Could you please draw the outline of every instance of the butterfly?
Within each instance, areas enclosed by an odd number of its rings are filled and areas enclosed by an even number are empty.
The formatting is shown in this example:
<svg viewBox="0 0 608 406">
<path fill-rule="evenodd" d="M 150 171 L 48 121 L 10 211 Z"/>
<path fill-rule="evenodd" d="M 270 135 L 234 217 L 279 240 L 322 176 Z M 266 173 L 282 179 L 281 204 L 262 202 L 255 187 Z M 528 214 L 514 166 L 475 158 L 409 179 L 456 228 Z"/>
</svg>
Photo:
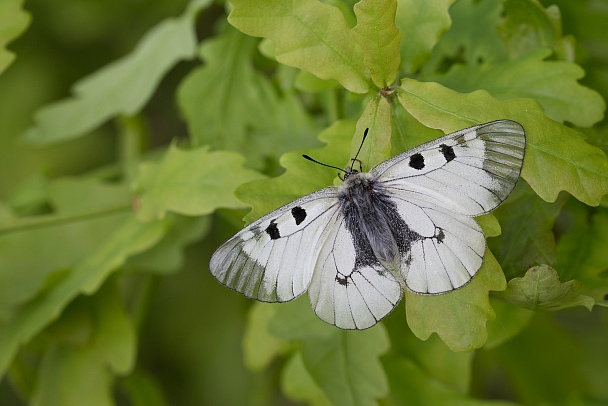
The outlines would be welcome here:
<svg viewBox="0 0 608 406">
<path fill-rule="evenodd" d="M 525 132 L 519 122 L 500 120 L 463 129 L 418 146 L 381 163 L 366 173 L 347 167 L 342 185 L 327 187 L 302 197 L 273 211 L 247 226 L 217 249 L 210 260 L 210 271 L 220 283 L 253 299 L 265 302 L 287 302 L 307 291 L 312 307 L 319 319 L 343 329 L 365 329 L 374 325 L 394 309 L 407 289 L 417 294 L 430 295 L 450 292 L 467 284 L 481 267 L 486 247 L 485 235 L 473 217 L 492 211 L 506 199 L 515 186 L 520 174 L 525 152 Z"/>
</svg>

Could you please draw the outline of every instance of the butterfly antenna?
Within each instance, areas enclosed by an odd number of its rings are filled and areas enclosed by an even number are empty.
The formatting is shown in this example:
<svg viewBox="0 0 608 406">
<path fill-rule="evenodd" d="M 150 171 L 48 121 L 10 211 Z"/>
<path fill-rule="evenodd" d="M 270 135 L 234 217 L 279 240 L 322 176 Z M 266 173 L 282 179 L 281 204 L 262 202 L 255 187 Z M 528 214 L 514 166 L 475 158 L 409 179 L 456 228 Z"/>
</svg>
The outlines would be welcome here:
<svg viewBox="0 0 608 406">
<path fill-rule="evenodd" d="M 354 158 L 351 159 L 352 163 L 353 162 L 357 161 L 357 158 L 361 150 L 368 133 L 369 128 L 366 128 L 363 136 L 362 141 L 358 150 Z"/>
<path fill-rule="evenodd" d="M 344 169 L 334 166 L 323 163 L 316 160 L 307 155 L 303 154 L 302 157 L 308 160 L 323 166 L 332 168 L 337 169 L 342 172 L 347 173 Z"/>
</svg>

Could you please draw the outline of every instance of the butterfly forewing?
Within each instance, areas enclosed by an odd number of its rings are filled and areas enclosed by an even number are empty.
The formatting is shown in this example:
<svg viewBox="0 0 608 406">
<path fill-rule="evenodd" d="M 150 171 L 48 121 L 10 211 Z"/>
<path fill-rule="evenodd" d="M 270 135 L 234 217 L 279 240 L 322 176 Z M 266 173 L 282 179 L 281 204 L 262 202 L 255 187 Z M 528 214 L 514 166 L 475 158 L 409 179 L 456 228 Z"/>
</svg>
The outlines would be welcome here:
<svg viewBox="0 0 608 406">
<path fill-rule="evenodd" d="M 456 212 L 472 216 L 484 214 L 496 208 L 510 194 L 516 183 L 520 173 L 525 150 L 525 132 L 519 123 L 507 120 L 502 120 L 465 129 L 426 143 L 384 162 L 373 168 L 371 172 L 391 193 L 409 198 L 426 200 Z"/>
<path fill-rule="evenodd" d="M 336 188 L 330 187 L 306 196 L 278 209 L 259 219 L 238 233 L 219 248 L 213 255 L 210 262 L 210 269 L 215 278 L 225 285 L 251 298 L 269 302 L 282 302 L 291 300 L 300 295 L 308 288 L 315 266 L 315 262 L 324 238 L 324 233 L 332 217 L 339 211 L 338 201 L 336 197 Z"/>
</svg>

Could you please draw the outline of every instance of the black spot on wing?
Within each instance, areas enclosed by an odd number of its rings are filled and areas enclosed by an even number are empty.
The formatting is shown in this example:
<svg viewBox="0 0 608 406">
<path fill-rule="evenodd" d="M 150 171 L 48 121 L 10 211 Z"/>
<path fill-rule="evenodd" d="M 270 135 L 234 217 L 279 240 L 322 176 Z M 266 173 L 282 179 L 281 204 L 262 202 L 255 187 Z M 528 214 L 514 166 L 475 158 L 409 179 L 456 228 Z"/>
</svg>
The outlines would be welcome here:
<svg viewBox="0 0 608 406">
<path fill-rule="evenodd" d="M 415 169 L 419 170 L 423 169 L 425 165 L 424 161 L 424 157 L 419 153 L 413 154 L 410 158 L 409 166 Z"/>
<path fill-rule="evenodd" d="M 438 242 L 441 243 L 444 241 L 445 237 L 445 235 L 443 229 L 437 227 L 436 232 L 436 233 L 435 237 Z"/>
<path fill-rule="evenodd" d="M 441 144 L 440 146 L 440 150 L 442 153 L 447 162 L 449 162 L 453 160 L 456 156 L 452 147 L 445 144 Z"/>
<path fill-rule="evenodd" d="M 306 218 L 307 214 L 305 210 L 299 206 L 295 206 L 297 207 L 292 208 L 291 212 L 294 219 L 297 225 L 301 224 Z"/>
<path fill-rule="evenodd" d="M 344 286 L 348 285 L 348 277 L 345 276 L 339 273 L 338 273 L 335 278 L 335 279 L 340 285 Z"/>
<path fill-rule="evenodd" d="M 270 237 L 273 240 L 280 238 L 280 234 L 274 219 L 272 220 L 269 225 L 265 230 L 265 231 Z"/>
</svg>

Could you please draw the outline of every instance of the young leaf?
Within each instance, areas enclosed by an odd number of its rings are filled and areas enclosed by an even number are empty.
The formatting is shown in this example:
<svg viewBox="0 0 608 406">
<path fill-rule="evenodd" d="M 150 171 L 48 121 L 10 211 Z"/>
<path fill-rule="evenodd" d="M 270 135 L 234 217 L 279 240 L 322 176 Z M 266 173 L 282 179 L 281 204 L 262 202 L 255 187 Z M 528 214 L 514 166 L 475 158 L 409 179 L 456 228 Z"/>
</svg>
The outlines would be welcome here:
<svg viewBox="0 0 608 406">
<path fill-rule="evenodd" d="M 487 336 L 486 322 L 495 318 L 495 313 L 490 305 L 488 295 L 489 291 L 505 290 L 506 281 L 500 266 L 490 251 L 486 249 L 483 263 L 481 268 L 469 284 L 449 294 L 428 296 L 418 295 L 406 290 L 406 309 L 407 321 L 413 333 L 422 340 L 427 340 L 435 331 L 452 351 L 469 351 L 480 347 L 485 343 Z"/>
<path fill-rule="evenodd" d="M 608 193 L 608 161 L 605 154 L 599 149 L 584 142 L 582 135 L 576 131 L 546 118 L 540 106 L 531 99 L 516 99 L 501 101 L 494 99 L 485 91 L 477 91 L 465 94 L 461 94 L 434 83 L 424 83 L 409 79 L 404 79 L 398 95 L 400 103 L 424 125 L 434 128 L 440 128 L 447 132 L 463 128 L 475 124 L 508 118 L 521 123 L 526 131 L 526 156 L 521 175 L 543 200 L 551 202 L 556 200 L 560 191 L 566 190 L 579 200 L 589 205 L 598 205 L 603 196 Z"/>
<path fill-rule="evenodd" d="M 308 71 L 322 79 L 335 79 L 347 89 L 356 93 L 365 93 L 370 87 L 365 71 L 363 52 L 354 39 L 342 13 L 336 7 L 322 3 L 316 0 L 304 0 L 296 2 L 278 2 L 267 0 L 233 0 L 234 8 L 228 18 L 229 22 L 243 32 L 249 35 L 267 38 L 274 42 L 276 59 L 281 63 Z"/>
<path fill-rule="evenodd" d="M 363 164 L 363 169 L 367 171 L 379 163 L 390 158 L 391 146 L 391 108 L 385 97 L 377 96 L 368 103 L 360 118 L 357 123 L 355 134 L 352 140 L 350 148 L 351 157 L 354 157 L 361 146 L 361 151 L 358 157 Z M 365 142 L 361 144 L 362 137 L 367 128 L 368 132 Z"/>
<path fill-rule="evenodd" d="M 29 13 L 25 12 L 22 7 L 23 0 L 4 0 L 0 5 L 0 27 L 2 27 L 0 34 L 0 74 L 13 62 L 15 55 L 6 49 L 6 45 L 22 34 L 28 26 L 30 22 L 30 17 Z"/>
<path fill-rule="evenodd" d="M 545 264 L 531 268 L 527 271 L 524 277 L 511 279 L 508 283 L 507 288 L 504 292 L 496 292 L 497 296 L 515 305 L 529 309 L 556 310 L 580 305 L 585 307 L 590 310 L 592 309 L 594 302 L 593 298 L 581 294 L 581 282 L 573 280 L 562 283 L 556 271 L 549 266 Z"/>
<path fill-rule="evenodd" d="M 419 68 L 430 56 L 433 48 L 437 43 L 442 34 L 450 27 L 451 21 L 449 10 L 455 0 L 425 1 L 427 0 L 399 0 L 396 15 L 396 23 L 403 35 L 403 39 L 400 44 L 401 54 L 401 67 L 403 73 L 408 74 L 416 73 Z"/>
<path fill-rule="evenodd" d="M 5 321 L 0 332 L 0 375 L 4 374 L 8 366 L 21 344 L 28 341 L 43 328 L 56 318 L 65 307 L 78 295 L 82 293 L 89 294 L 95 292 L 112 271 L 124 264 L 127 257 L 150 247 L 160 240 L 165 230 L 165 224 L 160 222 L 141 223 L 132 218 L 127 221 L 89 255 L 85 258 L 70 272 L 52 286 L 32 300 L 22 306 Z"/>
<path fill-rule="evenodd" d="M 576 81 L 584 76 L 584 71 L 577 65 L 571 62 L 543 60 L 550 55 L 550 51 L 542 49 L 516 59 L 494 64 L 488 63 L 474 66 L 457 64 L 444 75 L 431 75 L 427 79 L 437 81 L 454 90 L 461 92 L 469 92 L 479 89 L 485 89 L 496 98 L 505 99 L 520 97 L 528 97 L 533 98 L 541 104 L 548 117 L 559 122 L 568 121 L 579 126 L 587 127 L 602 120 L 606 106 L 604 100 L 596 91 L 581 85 Z"/>
<path fill-rule="evenodd" d="M 364 0 L 357 3 L 354 7 L 354 11 L 357 17 L 357 25 L 352 30 L 354 37 L 363 50 L 365 65 L 370 71 L 372 80 L 376 86 L 382 89 L 392 85 L 396 78 L 400 62 L 399 48 L 401 37 L 401 33 L 395 25 L 395 16 L 397 5 L 397 0 Z"/>
<path fill-rule="evenodd" d="M 278 307 L 267 303 L 255 302 L 249 310 L 247 323 L 243 338 L 243 353 L 245 365 L 252 371 L 264 371 L 275 358 L 283 353 L 287 350 L 288 346 L 287 342 L 276 337 L 269 332 L 269 327 L 270 321 L 275 317 Z"/>
<path fill-rule="evenodd" d="M 244 160 L 242 156 L 233 152 L 221 151 L 209 152 L 207 147 L 190 150 L 182 150 L 173 144 L 160 163 L 145 163 L 140 166 L 140 173 L 135 186 L 139 196 L 139 208 L 136 215 L 141 219 L 147 220 L 163 218 L 167 211 L 194 216 L 198 216 L 211 213 L 219 207 L 232 208 L 240 208 L 245 207 L 234 198 L 234 190 L 238 185 L 263 177 L 256 172 L 243 167 Z"/>
<path fill-rule="evenodd" d="M 196 42 L 196 36 L 193 25 L 196 14 L 208 2 L 204 0 L 193 1 L 182 17 L 163 21 L 146 34 L 133 52 L 99 70 L 74 84 L 74 97 L 52 103 L 38 110 L 34 115 L 35 125 L 29 128 L 24 135 L 26 141 L 38 144 L 46 144 L 58 142 L 82 136 L 116 115 L 133 115 L 140 111 L 149 99 L 163 77 L 177 62 L 194 57 Z"/>
</svg>

